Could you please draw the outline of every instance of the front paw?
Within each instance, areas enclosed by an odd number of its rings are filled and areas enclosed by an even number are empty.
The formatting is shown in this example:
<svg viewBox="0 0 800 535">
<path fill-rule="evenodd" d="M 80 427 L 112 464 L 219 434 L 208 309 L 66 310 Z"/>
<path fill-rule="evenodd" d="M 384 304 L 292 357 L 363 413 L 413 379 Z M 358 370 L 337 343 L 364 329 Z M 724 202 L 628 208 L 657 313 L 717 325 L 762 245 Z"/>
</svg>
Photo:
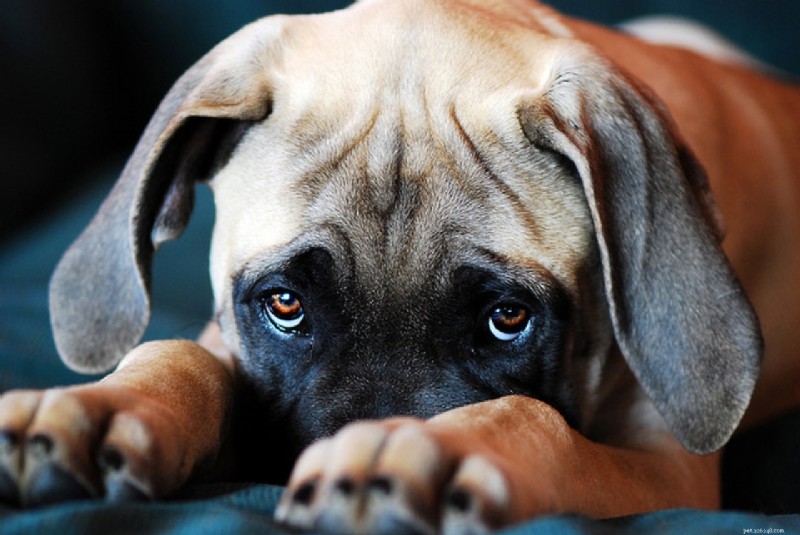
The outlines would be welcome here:
<svg viewBox="0 0 800 535">
<path fill-rule="evenodd" d="M 113 500 L 153 497 L 177 486 L 186 476 L 181 465 L 181 430 L 176 428 L 169 409 L 138 393 L 118 386 L 110 387 L 98 384 L 42 391 L 13 391 L 0 396 L 0 501 L 28 506 L 34 506 L 68 500 L 103 497 Z"/>
<path fill-rule="evenodd" d="M 421 421 L 403 420 L 350 424 L 332 438 L 315 443 L 300 458 L 276 513 L 277 521 L 295 528 L 312 529 L 328 533 L 381 534 L 454 534 L 487 532 L 506 524 L 509 518 L 510 502 L 508 479 L 497 463 L 482 454 L 468 454 Z"/>
</svg>

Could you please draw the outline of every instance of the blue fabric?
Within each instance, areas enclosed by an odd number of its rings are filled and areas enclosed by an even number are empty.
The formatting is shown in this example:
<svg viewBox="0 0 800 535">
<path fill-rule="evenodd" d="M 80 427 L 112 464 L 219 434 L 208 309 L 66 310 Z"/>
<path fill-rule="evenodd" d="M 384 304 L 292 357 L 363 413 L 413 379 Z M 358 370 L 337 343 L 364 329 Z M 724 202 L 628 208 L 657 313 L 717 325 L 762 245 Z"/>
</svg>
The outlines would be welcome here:
<svg viewBox="0 0 800 535">
<path fill-rule="evenodd" d="M 293 532 L 283 529 L 272 521 L 273 512 L 281 493 L 281 488 L 264 485 L 255 485 L 209 498 L 118 505 L 90 502 L 75 502 L 33 511 L 16 511 L 0 506 L 0 535 L 57 533 L 61 535 L 84 534 L 150 534 L 167 533 L 174 535 L 257 533 L 288 535 Z M 609 535 L 670 534 L 725 535 L 750 533 L 800 533 L 800 515 L 786 516 L 769 516 L 731 512 L 715 513 L 691 510 L 670 510 L 650 514 L 603 521 L 598 521 L 575 515 L 561 515 L 540 518 L 503 530 L 501 535 L 569 535 L 592 534 Z"/>
<path fill-rule="evenodd" d="M 61 255 L 90 220 L 119 172 L 119 168 L 110 168 L 103 179 L 94 181 L 94 187 L 76 196 L 68 206 L 52 214 L 36 226 L 21 233 L 0 248 L 0 393 L 11 388 L 40 388 L 84 382 L 97 378 L 71 372 L 59 361 L 50 330 L 48 308 L 48 280 Z M 207 259 L 214 212 L 210 191 L 204 186 L 198 188 L 197 206 L 190 225 L 181 239 L 164 245 L 154 259 L 152 320 L 144 340 L 172 338 L 195 339 L 211 316 L 211 294 Z"/>
</svg>

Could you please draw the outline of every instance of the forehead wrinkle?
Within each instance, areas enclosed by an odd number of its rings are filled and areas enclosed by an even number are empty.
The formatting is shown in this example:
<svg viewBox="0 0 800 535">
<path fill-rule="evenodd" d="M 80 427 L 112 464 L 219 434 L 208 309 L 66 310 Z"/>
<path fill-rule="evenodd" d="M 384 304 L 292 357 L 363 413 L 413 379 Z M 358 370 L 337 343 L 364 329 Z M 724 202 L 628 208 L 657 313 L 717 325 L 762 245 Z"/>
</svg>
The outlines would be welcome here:
<svg viewBox="0 0 800 535">
<path fill-rule="evenodd" d="M 326 177 L 336 173 L 339 168 L 343 167 L 344 162 L 363 146 L 377 124 L 380 113 L 378 107 L 373 107 L 372 113 L 362 122 L 354 121 L 350 128 L 343 128 L 336 132 L 331 128 L 320 126 L 320 119 L 318 115 L 310 112 L 302 117 L 298 124 L 289 129 L 290 135 L 286 137 L 292 147 L 293 161 L 307 161 L 306 169 L 299 176 L 291 188 L 301 193 L 313 203 L 322 191 L 326 182 Z"/>
<path fill-rule="evenodd" d="M 487 178 L 489 182 L 506 200 L 517 216 L 523 223 L 524 228 L 530 239 L 536 239 L 542 237 L 542 230 L 532 213 L 511 186 L 493 170 L 489 163 L 478 148 L 472 137 L 467 131 L 461 122 L 456 111 L 455 107 L 451 106 L 449 114 L 458 136 L 467 152 L 471 157 L 473 163 L 477 165 L 483 177 Z"/>
<path fill-rule="evenodd" d="M 468 163 L 472 163 L 478 168 L 471 173 L 457 170 L 466 166 L 460 159 L 451 162 L 454 177 L 475 193 L 474 197 L 481 206 L 482 226 L 477 234 L 495 249 L 522 262 L 534 258 L 551 272 L 566 286 L 572 288 L 575 283 L 570 277 L 583 260 L 586 251 L 593 246 L 591 221 L 581 186 L 558 159 L 534 150 L 521 134 L 521 128 L 514 118 L 500 113 L 495 117 L 504 119 L 502 123 L 478 123 L 470 129 L 466 125 L 462 109 L 451 106 L 449 115 L 456 141 L 469 155 Z M 482 132 L 479 138 L 475 131 Z"/>
<path fill-rule="evenodd" d="M 408 243 L 417 233 L 418 212 L 425 183 L 436 173 L 427 149 L 431 146 L 430 133 L 408 132 L 402 115 L 387 112 L 373 114 L 369 123 L 349 142 L 343 145 L 345 150 L 308 169 L 295 187 L 303 190 L 303 195 L 310 205 L 308 212 L 312 217 L 311 226 L 328 220 L 350 230 L 356 245 L 362 249 L 364 258 L 375 260 L 402 255 L 409 250 Z"/>
<path fill-rule="evenodd" d="M 450 181 L 440 180 L 436 169 L 429 170 L 425 177 L 410 177 L 406 174 L 399 179 L 400 189 L 395 206 L 388 214 L 382 214 L 371 195 L 364 188 L 370 177 L 362 177 L 357 180 L 340 168 L 330 180 L 336 184 L 326 186 L 328 193 L 322 193 L 317 199 L 318 206 L 309 211 L 313 216 L 310 226 L 327 225 L 337 230 L 342 242 L 347 244 L 347 251 L 358 286 L 373 300 L 384 299 L 403 292 L 416 291 L 432 283 L 433 279 L 441 276 L 443 257 L 452 238 L 468 231 L 463 228 L 470 218 L 464 216 L 471 212 Z"/>
</svg>

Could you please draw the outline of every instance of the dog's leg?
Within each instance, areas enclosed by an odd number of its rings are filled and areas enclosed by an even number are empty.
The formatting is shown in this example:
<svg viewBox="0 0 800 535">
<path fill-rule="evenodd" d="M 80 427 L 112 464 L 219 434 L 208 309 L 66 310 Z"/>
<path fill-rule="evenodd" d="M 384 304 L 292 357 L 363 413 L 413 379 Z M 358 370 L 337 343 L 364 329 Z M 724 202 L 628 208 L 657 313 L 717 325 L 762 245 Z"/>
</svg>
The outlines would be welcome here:
<svg viewBox="0 0 800 535">
<path fill-rule="evenodd" d="M 688 454 L 671 437 L 662 442 L 663 447 L 644 450 L 629 450 L 593 443 L 574 431 L 554 409 L 533 399 L 514 396 L 455 409 L 424 422 L 406 419 L 359 423 L 344 428 L 337 436 L 312 445 L 300 459 L 276 514 L 279 521 L 301 528 L 376 534 L 393 532 L 432 533 L 474 533 L 488 531 L 544 513 L 577 512 L 596 517 L 611 517 L 662 508 L 683 506 L 709 508 L 718 506 L 718 460 L 716 455 L 701 457 Z"/>
<path fill-rule="evenodd" d="M 13 391 L 0 396 L 0 500 L 32 505 L 83 497 L 105 497 L 112 499 L 161 496 L 174 490 L 186 481 L 198 464 L 213 458 L 218 449 L 232 399 L 232 371 L 224 361 L 196 344 L 186 341 L 160 341 L 140 345 L 127 356 L 116 371 L 97 383 L 42 391 Z"/>
</svg>

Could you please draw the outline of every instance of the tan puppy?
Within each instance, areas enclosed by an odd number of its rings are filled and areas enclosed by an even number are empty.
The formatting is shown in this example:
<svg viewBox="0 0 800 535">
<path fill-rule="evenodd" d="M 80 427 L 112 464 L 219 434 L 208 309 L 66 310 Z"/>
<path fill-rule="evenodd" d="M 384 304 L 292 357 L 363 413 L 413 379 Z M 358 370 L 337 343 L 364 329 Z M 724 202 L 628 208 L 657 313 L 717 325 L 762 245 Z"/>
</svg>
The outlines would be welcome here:
<svg viewBox="0 0 800 535">
<path fill-rule="evenodd" d="M 718 450 L 736 429 L 756 388 L 747 419 L 753 422 L 799 403 L 799 250 L 800 92 L 735 64 L 719 63 L 682 48 L 662 47 L 568 18 L 530 0 L 365 0 L 346 10 L 319 16 L 270 18 L 254 23 L 219 45 L 181 78 L 158 109 L 121 178 L 89 228 L 67 252 L 51 283 L 51 307 L 56 338 L 63 359 L 77 370 L 103 370 L 123 359 L 116 371 L 97 384 L 39 392 L 11 392 L 0 399 L 0 495 L 32 505 L 85 495 L 116 498 L 167 495 L 216 458 L 227 436 L 239 436 L 237 448 L 257 453 L 244 462 L 248 472 L 283 477 L 304 447 L 276 516 L 293 527 L 360 533 L 485 531 L 543 513 L 570 511 L 605 517 L 678 506 L 713 508 L 719 505 Z M 176 340 L 136 346 L 148 321 L 149 263 L 155 247 L 180 233 L 190 214 L 193 183 L 208 179 L 218 208 L 210 261 L 217 315 L 199 344 Z M 767 343 L 761 379 L 762 340 L 752 301 Z"/>
</svg>

